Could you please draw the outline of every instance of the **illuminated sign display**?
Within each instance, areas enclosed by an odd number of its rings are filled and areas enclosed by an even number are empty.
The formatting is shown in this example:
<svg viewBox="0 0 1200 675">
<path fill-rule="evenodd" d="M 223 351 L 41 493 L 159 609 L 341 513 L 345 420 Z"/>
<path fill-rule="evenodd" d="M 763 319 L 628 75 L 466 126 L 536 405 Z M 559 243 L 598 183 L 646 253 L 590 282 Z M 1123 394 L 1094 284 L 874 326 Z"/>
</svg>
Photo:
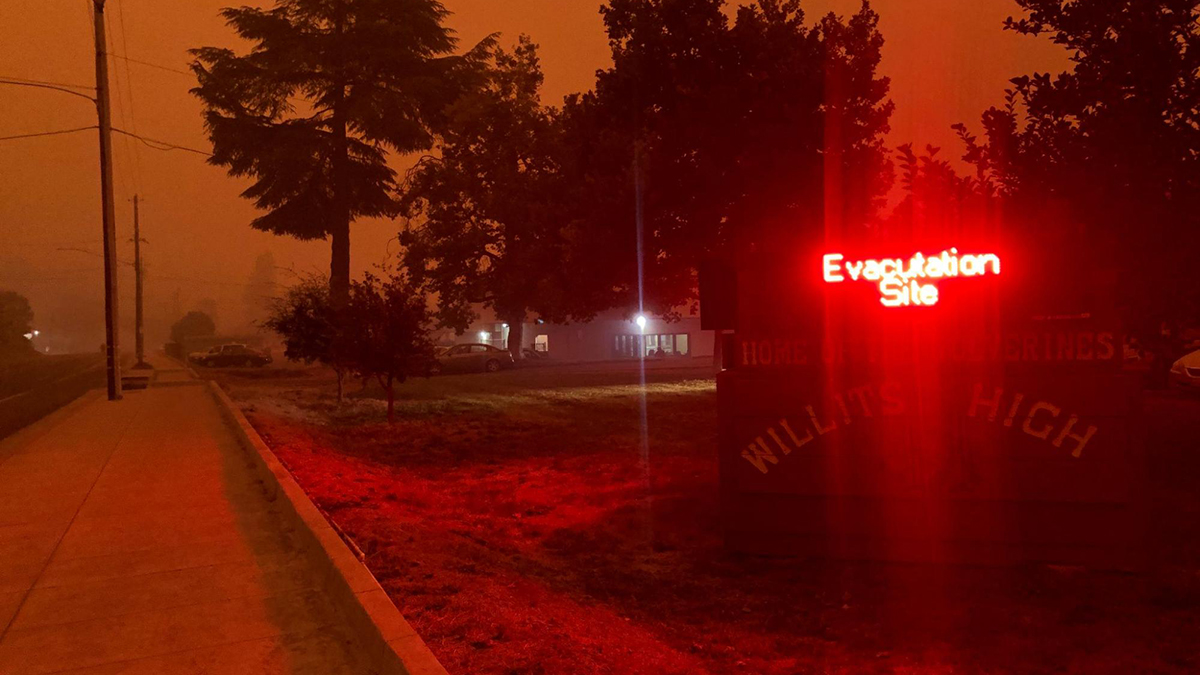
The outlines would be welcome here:
<svg viewBox="0 0 1200 675">
<path fill-rule="evenodd" d="M 939 292 L 935 282 L 940 279 L 955 277 L 970 277 L 1000 274 L 1000 259 L 995 253 L 959 255 L 955 247 L 933 255 L 926 255 L 918 252 L 906 261 L 900 258 L 848 260 L 841 254 L 825 254 L 822 263 L 824 280 L 828 283 L 863 280 L 878 284 L 882 304 L 887 307 L 932 306 L 938 302 Z"/>
</svg>

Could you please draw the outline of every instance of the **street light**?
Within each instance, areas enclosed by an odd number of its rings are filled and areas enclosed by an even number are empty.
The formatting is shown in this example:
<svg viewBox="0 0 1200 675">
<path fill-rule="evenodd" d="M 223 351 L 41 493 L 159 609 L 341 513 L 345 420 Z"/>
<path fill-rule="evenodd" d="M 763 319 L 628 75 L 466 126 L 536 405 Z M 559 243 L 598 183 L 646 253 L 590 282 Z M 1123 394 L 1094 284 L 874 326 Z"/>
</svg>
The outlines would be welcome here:
<svg viewBox="0 0 1200 675">
<path fill-rule="evenodd" d="M 635 320 L 635 324 L 636 323 L 640 330 L 644 332 L 647 324 L 647 318 L 643 315 L 638 315 Z"/>
</svg>

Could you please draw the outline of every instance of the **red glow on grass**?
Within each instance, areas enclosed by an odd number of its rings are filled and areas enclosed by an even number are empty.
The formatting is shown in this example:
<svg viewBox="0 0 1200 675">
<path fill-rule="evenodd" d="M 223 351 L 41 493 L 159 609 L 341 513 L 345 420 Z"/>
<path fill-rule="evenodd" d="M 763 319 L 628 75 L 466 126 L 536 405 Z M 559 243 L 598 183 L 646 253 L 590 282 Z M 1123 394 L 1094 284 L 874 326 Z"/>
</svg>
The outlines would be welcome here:
<svg viewBox="0 0 1200 675">
<path fill-rule="evenodd" d="M 242 378 L 233 389 L 252 422 L 312 499 L 364 552 L 366 564 L 449 672 L 475 675 L 620 673 L 628 675 L 850 673 L 1194 672 L 1200 580 L 1193 572 L 1200 550 L 1200 519 L 1179 515 L 1200 513 L 1194 484 L 1197 462 L 1192 436 L 1192 402 L 1173 401 L 1149 446 L 1164 452 L 1155 493 L 1154 546 L 1170 546 L 1171 569 L 1152 578 L 1071 570 L 841 563 L 735 555 L 722 546 L 715 452 L 715 393 L 710 388 L 661 386 L 649 396 L 649 472 L 642 466 L 635 395 L 623 386 L 555 390 L 550 385 L 567 377 L 531 368 L 507 377 L 537 377 L 541 386 L 509 390 L 490 377 L 462 377 L 474 389 L 453 400 L 412 401 L 396 426 L 369 419 L 314 421 L 302 379 L 278 379 L 268 387 Z M 1002 424 L 1012 404 L 982 390 L 974 414 Z M 1030 435 L 1042 434 L 1048 421 L 1057 424 L 1044 440 L 1050 445 L 1068 420 L 1039 408 L 1030 421 Z M 417 384 L 451 391 L 457 381 L 447 378 Z M 1012 423 L 1023 430 L 1028 413 L 1020 413 Z M 799 442 L 809 430 L 790 423 Z M 1066 438 L 1063 453 L 1082 441 Z M 781 425 L 780 439 L 795 442 Z M 333 376 L 320 383 L 328 393 Z"/>
</svg>

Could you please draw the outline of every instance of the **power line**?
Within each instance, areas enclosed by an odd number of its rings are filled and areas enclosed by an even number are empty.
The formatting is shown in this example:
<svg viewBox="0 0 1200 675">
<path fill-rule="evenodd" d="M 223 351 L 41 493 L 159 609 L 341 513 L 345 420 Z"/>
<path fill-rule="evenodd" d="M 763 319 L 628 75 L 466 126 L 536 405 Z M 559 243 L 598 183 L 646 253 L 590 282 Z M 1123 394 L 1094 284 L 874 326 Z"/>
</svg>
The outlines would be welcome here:
<svg viewBox="0 0 1200 675">
<path fill-rule="evenodd" d="M 49 247 L 60 248 L 64 242 L 57 238 L 52 240 L 34 241 L 6 241 L 5 246 L 9 248 L 47 248 Z M 90 243 L 91 239 L 85 240 L 72 240 L 64 243 L 77 244 L 81 244 Z"/>
<path fill-rule="evenodd" d="M 84 98 L 94 103 L 96 99 L 81 92 L 70 89 L 60 85 L 28 81 L 20 79 L 5 78 L 0 78 L 0 84 L 5 84 L 15 86 L 21 86 L 46 89 L 57 91 Z"/>
<path fill-rule="evenodd" d="M 105 254 L 92 251 L 88 249 L 75 247 L 59 247 L 55 250 L 65 252 L 77 252 L 103 258 Z M 132 267 L 135 262 L 122 259 L 118 259 L 118 262 Z"/>
<path fill-rule="evenodd" d="M 68 134 L 97 129 L 96 125 L 91 126 L 81 127 L 72 129 L 26 134 L 0 137 L 0 141 L 21 139 Z"/>
<path fill-rule="evenodd" d="M 179 150 L 211 157 L 211 153 L 196 149 L 146 137 L 113 127 L 112 131 L 138 140 L 144 143 L 149 147 L 160 151 Z M 12 140 L 68 134 L 97 129 L 96 125 L 77 128 L 6 136 L 0 137 L 0 141 Z"/>
<path fill-rule="evenodd" d="M 75 270 L 79 273 L 68 277 L 3 277 L 4 283 L 9 284 L 53 283 L 57 284 L 68 283 L 93 284 L 95 280 L 80 276 L 85 274 L 100 273 L 102 269 L 96 268 L 97 269 Z"/>
<path fill-rule="evenodd" d="M 124 171 L 115 172 L 115 177 L 120 186 L 123 193 L 128 195 L 140 192 L 140 183 L 135 155 L 135 150 L 128 138 L 122 137 L 120 142 L 129 165 L 132 182 L 132 190 Z M 113 68 L 111 74 L 111 85 L 115 94 L 111 102 L 115 108 L 119 125 L 124 127 L 126 123 L 124 110 L 125 106 L 118 69 Z M 104 37 L 106 45 L 106 55 L 108 45 L 115 46 L 116 42 L 113 33 L 113 26 L 111 22 L 106 24 L 106 33 Z"/>
<path fill-rule="evenodd" d="M 173 73 L 193 78 L 196 75 L 192 72 L 130 57 L 113 53 L 108 55 L 132 63 Z M 295 96 L 288 96 L 287 99 L 295 103 L 299 103 L 309 105 L 311 102 L 304 98 Z"/>
<path fill-rule="evenodd" d="M 153 149 L 162 151 L 175 150 L 180 150 L 211 157 L 212 153 L 183 146 L 178 145 L 164 141 L 148 138 L 113 127 L 113 131 L 138 140 L 142 142 Z"/>
<path fill-rule="evenodd" d="M 192 76 L 192 73 L 179 69 L 129 57 L 125 55 L 110 53 L 111 57 L 123 60 L 128 63 L 132 63 L 165 71 L 187 76 Z"/>
<path fill-rule="evenodd" d="M 133 94 L 133 84 L 128 60 L 125 64 L 126 86 L 126 96 L 128 100 L 130 111 L 130 125 L 134 133 L 138 132 Z M 135 185 L 138 192 L 142 192 L 142 178 L 143 174 L 140 148 L 134 144 L 133 150 L 135 174 Z M 123 51 L 128 52 L 127 30 L 124 19 L 123 4 L 122 0 L 117 0 L 118 16 L 121 31 Z"/>
<path fill-rule="evenodd" d="M 40 80 L 18 77 L 14 76 L 0 75 L 0 78 L 14 81 L 19 83 L 45 85 L 75 89 L 81 89 L 94 91 L 96 87 L 89 85 L 79 85 L 52 81 Z"/>
</svg>

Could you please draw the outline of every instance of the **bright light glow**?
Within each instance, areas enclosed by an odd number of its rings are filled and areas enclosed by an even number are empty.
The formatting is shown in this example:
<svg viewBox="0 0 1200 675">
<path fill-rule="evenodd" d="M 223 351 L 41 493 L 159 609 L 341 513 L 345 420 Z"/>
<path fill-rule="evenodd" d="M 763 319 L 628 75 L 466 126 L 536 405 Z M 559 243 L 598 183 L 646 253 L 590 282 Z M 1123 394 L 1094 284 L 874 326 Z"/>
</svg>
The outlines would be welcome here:
<svg viewBox="0 0 1200 675">
<path fill-rule="evenodd" d="M 644 315 L 640 315 L 636 317 L 635 322 L 639 328 L 639 329 L 644 331 L 647 324 L 647 320 Z"/>
<path fill-rule="evenodd" d="M 34 337 L 36 337 L 40 335 L 40 331 L 38 330 L 33 330 L 32 333 Z"/>
<path fill-rule="evenodd" d="M 32 333 L 27 333 L 23 335 L 27 340 L 31 340 L 34 336 L 34 334 Z"/>
<path fill-rule="evenodd" d="M 479 336 L 480 342 L 485 342 L 489 340 L 490 334 L 485 331 L 480 331 Z"/>
<path fill-rule="evenodd" d="M 838 283 L 846 280 L 847 275 L 851 281 L 865 280 L 876 283 L 880 291 L 882 305 L 889 307 L 916 306 L 932 306 L 938 302 L 939 294 L 936 285 L 929 280 L 953 277 L 967 277 L 1000 274 L 1000 257 L 995 254 L 968 254 L 959 256 L 955 247 L 936 254 L 927 256 L 918 252 L 906 262 L 899 258 L 892 259 L 847 261 L 842 254 L 827 254 L 823 256 L 822 269 L 824 280 L 828 283 Z"/>
</svg>

